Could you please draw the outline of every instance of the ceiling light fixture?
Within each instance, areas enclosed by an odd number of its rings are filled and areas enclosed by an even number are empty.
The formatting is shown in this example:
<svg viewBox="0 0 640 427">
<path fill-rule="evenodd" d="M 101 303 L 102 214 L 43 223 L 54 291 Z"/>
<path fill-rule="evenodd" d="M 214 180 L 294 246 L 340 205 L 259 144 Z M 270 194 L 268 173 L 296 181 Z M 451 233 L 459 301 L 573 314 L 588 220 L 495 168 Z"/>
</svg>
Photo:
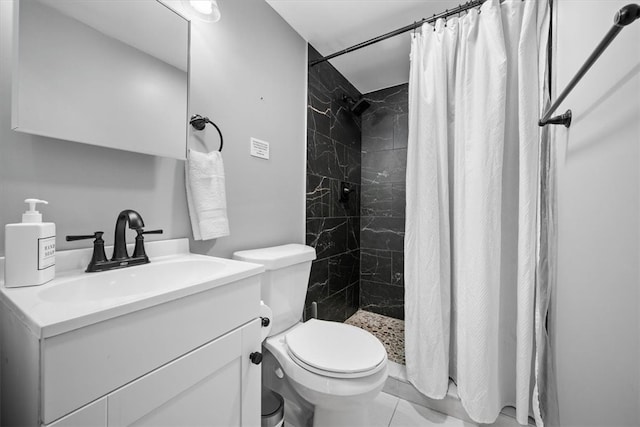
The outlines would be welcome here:
<svg viewBox="0 0 640 427">
<path fill-rule="evenodd" d="M 220 20 L 221 16 L 217 0 L 182 0 L 182 3 L 193 17 L 202 21 L 209 22 L 216 22 Z"/>
</svg>

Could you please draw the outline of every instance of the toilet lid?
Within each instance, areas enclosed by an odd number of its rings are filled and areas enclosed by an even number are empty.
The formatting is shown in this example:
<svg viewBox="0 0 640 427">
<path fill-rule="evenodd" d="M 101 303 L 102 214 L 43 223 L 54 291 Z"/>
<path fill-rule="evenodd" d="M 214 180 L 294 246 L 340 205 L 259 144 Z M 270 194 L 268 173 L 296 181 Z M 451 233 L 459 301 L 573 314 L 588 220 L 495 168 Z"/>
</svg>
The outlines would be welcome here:
<svg viewBox="0 0 640 427">
<path fill-rule="evenodd" d="M 368 332 L 356 327 L 340 323 L 311 319 L 284 336 L 287 348 L 292 358 L 302 366 L 317 373 L 338 377 L 359 377 L 367 375 L 378 368 L 382 367 L 387 356 L 386 351 L 378 339 Z"/>
</svg>

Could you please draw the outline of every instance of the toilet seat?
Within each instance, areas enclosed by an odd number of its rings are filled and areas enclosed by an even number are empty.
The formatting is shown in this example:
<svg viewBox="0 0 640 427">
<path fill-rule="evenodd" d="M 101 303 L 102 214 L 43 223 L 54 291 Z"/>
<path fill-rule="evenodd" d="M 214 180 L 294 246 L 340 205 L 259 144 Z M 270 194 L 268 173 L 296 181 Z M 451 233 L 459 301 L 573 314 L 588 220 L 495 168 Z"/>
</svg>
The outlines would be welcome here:
<svg viewBox="0 0 640 427">
<path fill-rule="evenodd" d="M 311 319 L 305 323 L 299 325 L 287 333 L 284 338 L 288 354 L 296 364 L 310 371 L 320 375 L 336 378 L 359 378 L 371 375 L 384 368 L 387 356 L 386 351 L 380 341 L 371 334 L 359 328 L 347 324 Z"/>
</svg>

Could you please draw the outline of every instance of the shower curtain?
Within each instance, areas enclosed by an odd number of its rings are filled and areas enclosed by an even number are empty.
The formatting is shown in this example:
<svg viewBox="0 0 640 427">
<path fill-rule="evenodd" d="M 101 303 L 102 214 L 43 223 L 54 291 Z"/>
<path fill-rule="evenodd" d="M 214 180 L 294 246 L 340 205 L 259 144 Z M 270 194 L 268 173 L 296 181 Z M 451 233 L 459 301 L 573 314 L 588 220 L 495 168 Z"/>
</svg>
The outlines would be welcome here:
<svg viewBox="0 0 640 427">
<path fill-rule="evenodd" d="M 538 365 L 534 363 L 538 342 L 544 335 L 535 329 L 544 328 L 539 315 L 546 315 L 547 301 L 536 301 L 536 271 L 538 267 L 538 207 L 540 144 L 542 137 L 537 121 L 545 99 L 546 65 L 549 7 L 545 0 L 488 0 L 478 9 L 469 10 L 465 16 L 425 25 L 412 39 L 409 91 L 409 136 L 407 156 L 407 199 L 405 241 L 405 334 L 407 375 L 414 386 L 429 397 L 442 398 L 446 395 L 450 376 L 456 382 L 461 403 L 474 421 L 485 423 L 494 422 L 503 406 L 515 406 L 519 424 L 527 424 L 529 413 L 535 415 L 539 426 L 543 425 L 539 408 L 530 408 L 530 402 L 538 403 Z"/>
</svg>

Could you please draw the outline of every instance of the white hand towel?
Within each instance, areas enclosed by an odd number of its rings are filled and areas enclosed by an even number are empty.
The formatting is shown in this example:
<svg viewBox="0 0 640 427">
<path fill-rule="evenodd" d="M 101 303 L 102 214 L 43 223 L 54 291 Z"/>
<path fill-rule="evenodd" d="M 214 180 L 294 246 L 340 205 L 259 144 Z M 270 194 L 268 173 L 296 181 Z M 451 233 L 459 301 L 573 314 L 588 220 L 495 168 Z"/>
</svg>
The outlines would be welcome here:
<svg viewBox="0 0 640 427">
<path fill-rule="evenodd" d="M 230 235 L 226 205 L 225 177 L 222 157 L 220 152 L 216 151 L 209 153 L 205 153 L 189 150 L 185 168 L 187 197 L 190 219 L 195 240 L 207 240 Z"/>
</svg>

